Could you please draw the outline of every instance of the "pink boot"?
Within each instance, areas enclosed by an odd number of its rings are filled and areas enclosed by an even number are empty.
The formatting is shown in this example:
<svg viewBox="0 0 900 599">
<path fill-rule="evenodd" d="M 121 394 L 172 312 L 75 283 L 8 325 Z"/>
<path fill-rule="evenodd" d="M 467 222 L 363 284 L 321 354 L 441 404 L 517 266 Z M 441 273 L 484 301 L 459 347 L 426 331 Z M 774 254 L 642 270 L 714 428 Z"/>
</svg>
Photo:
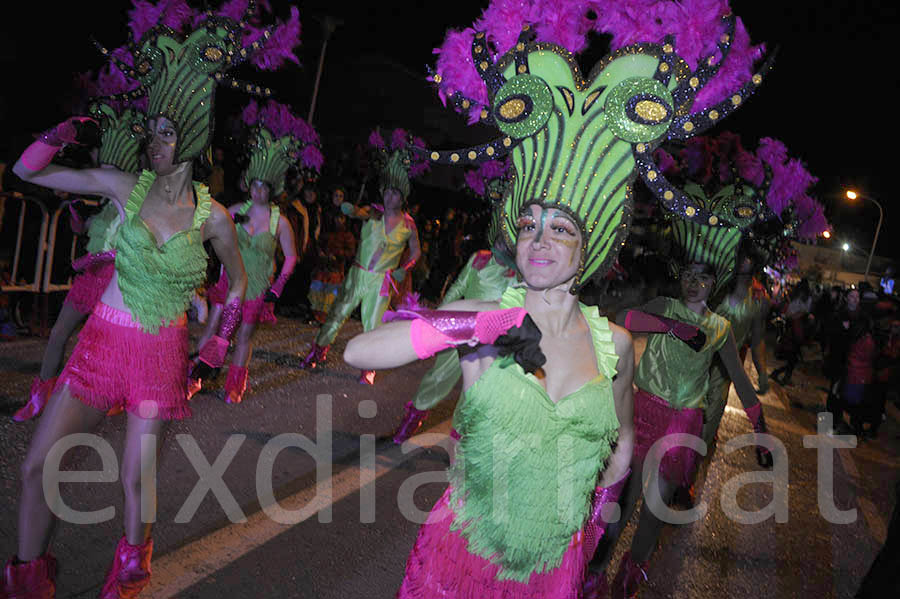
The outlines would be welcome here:
<svg viewBox="0 0 900 599">
<path fill-rule="evenodd" d="M 11 599 L 53 599 L 55 595 L 55 580 L 57 563 L 55 559 L 49 552 L 31 561 L 17 564 L 17 559 L 14 557 L 8 561 L 4 569 L 2 585 L 0 589 L 1 597 Z"/>
<path fill-rule="evenodd" d="M 429 412 L 428 410 L 419 410 L 414 406 L 412 400 L 405 404 L 406 413 L 393 438 L 394 443 L 400 445 L 414 435 L 420 429 L 426 418 Z"/>
<path fill-rule="evenodd" d="M 56 375 L 45 381 L 38 376 L 34 378 L 31 388 L 29 400 L 27 404 L 18 410 L 12 417 L 14 421 L 21 422 L 32 419 L 40 415 L 44 409 L 55 386 L 57 379 Z"/>
<path fill-rule="evenodd" d="M 589 571 L 585 579 L 582 598 L 585 599 L 609 599 L 609 585 L 605 573 L 601 573 Z"/>
<path fill-rule="evenodd" d="M 225 387 L 225 399 L 226 403 L 233 404 L 241 403 L 244 394 L 247 389 L 248 372 L 247 368 L 231 364 L 229 367 Z"/>
<path fill-rule="evenodd" d="M 618 572 L 613 583 L 611 593 L 612 599 L 633 599 L 637 596 L 641 583 L 647 580 L 647 570 L 648 562 L 636 563 L 631 560 L 630 552 L 626 552 L 621 561 Z"/>
<path fill-rule="evenodd" d="M 325 362 L 330 345 L 320 346 L 317 343 L 313 342 L 309 352 L 301 363 L 301 368 L 314 369 Z"/>
<path fill-rule="evenodd" d="M 375 370 L 360 370 L 360 376 L 358 382 L 365 385 L 374 385 L 376 372 Z"/>
<path fill-rule="evenodd" d="M 153 547 L 152 539 L 147 539 L 143 545 L 130 545 L 123 535 L 118 543 L 115 556 L 100 594 L 100 599 L 133 599 L 150 583 L 151 569 L 150 565 Z"/>
</svg>

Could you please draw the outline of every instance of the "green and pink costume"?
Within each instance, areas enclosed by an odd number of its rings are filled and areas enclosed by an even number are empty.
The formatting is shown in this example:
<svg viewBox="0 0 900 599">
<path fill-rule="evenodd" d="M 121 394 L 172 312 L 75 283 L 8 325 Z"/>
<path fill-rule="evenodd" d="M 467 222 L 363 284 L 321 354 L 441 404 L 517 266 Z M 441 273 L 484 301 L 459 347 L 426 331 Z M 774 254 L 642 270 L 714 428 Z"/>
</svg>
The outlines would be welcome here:
<svg viewBox="0 0 900 599">
<path fill-rule="evenodd" d="M 597 307 L 580 306 L 591 332 L 599 375 L 576 391 L 554 403 L 534 375 L 526 374 L 512 358 L 498 358 L 464 394 L 453 424 L 460 435 L 455 461 L 448 470 L 450 485 L 421 529 L 406 567 L 406 575 L 397 597 L 401 599 L 428 597 L 497 597 L 547 599 L 578 597 L 586 564 L 595 549 L 583 531 L 591 513 L 593 492 L 618 434 L 619 425 L 615 410 L 612 383 L 618 358 L 607 319 L 600 316 Z M 524 307 L 525 290 L 509 288 L 503 295 L 500 308 Z"/>
</svg>

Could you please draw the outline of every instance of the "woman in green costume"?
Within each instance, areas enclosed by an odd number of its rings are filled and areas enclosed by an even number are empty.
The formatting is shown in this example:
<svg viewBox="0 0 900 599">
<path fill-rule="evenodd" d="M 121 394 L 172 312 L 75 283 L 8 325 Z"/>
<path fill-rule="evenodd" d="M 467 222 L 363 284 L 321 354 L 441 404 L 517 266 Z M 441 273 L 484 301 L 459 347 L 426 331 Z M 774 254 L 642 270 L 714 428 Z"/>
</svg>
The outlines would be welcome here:
<svg viewBox="0 0 900 599">
<path fill-rule="evenodd" d="M 412 322 L 393 322 L 351 340 L 343 356 L 348 363 L 363 368 L 397 367 L 449 347 L 475 346 L 461 361 L 464 393 L 453 424 L 460 437 L 449 475 L 450 485 L 422 528 L 409 558 L 398 598 L 517 598 L 564 599 L 584 596 L 586 568 L 626 480 L 633 447 L 632 403 L 633 349 L 629 333 L 578 302 L 577 292 L 592 276 L 606 273 L 624 242 L 631 216 L 631 182 L 639 173 L 671 211 L 686 211 L 700 220 L 713 215 L 664 180 L 652 158 L 652 151 L 664 138 L 683 139 L 708 127 L 739 105 L 763 78 L 750 72 L 751 59 L 744 64 L 746 85 L 737 92 L 719 87 L 699 113 L 692 110 L 695 96 L 725 63 L 737 23 L 728 10 L 710 16 L 709 30 L 719 30 L 714 39 L 695 40 L 705 53 L 718 45 L 723 61 L 693 59 L 689 68 L 666 33 L 679 33 L 681 20 L 672 18 L 682 7 L 660 1 L 676 12 L 645 15 L 650 32 L 635 32 L 635 19 L 621 15 L 618 3 L 596 2 L 592 19 L 584 3 L 551 1 L 518 3 L 493 2 L 473 28 L 447 34 L 433 78 L 443 96 L 476 121 L 495 125 L 503 136 L 477 147 L 429 153 L 431 161 L 448 164 L 474 164 L 509 154 L 515 175 L 499 209 L 503 234 L 514 254 L 525 287 L 507 289 L 499 302 L 460 301 L 437 311 L 407 313 Z M 614 35 L 616 49 L 583 78 L 572 53 L 586 47 L 588 31 L 595 28 Z"/>
<path fill-rule="evenodd" d="M 299 29 L 296 10 L 280 35 L 277 56 L 270 56 L 268 48 L 257 53 L 272 33 L 268 30 L 257 41 L 244 43 L 246 23 L 256 12 L 253 1 L 234 16 L 232 3 L 219 12 L 195 13 L 178 3 L 155 6 L 148 2 L 137 4 L 130 15 L 135 42 L 128 57 L 113 56 L 122 71 L 142 84 L 133 95 L 148 95 L 146 155 L 151 168 L 137 175 L 113 169 L 73 169 L 49 164 L 62 145 L 82 142 L 90 120 L 75 116 L 48 131 L 26 150 L 13 168 L 17 175 L 36 184 L 80 194 L 105 196 L 118 203 L 126 215 L 115 238 L 115 273 L 86 323 L 34 433 L 22 469 L 22 492 L 19 504 L 18 552 L 4 568 L 3 590 L 13 597 L 48 598 L 55 596 L 55 559 L 48 550 L 56 518 L 42 481 L 45 462 L 59 440 L 95 429 L 110 408 L 120 406 L 128 413 L 120 476 L 124 493 L 124 531 L 99 596 L 104 599 L 135 597 L 149 584 L 153 542 L 150 533 L 155 509 L 156 454 L 167 421 L 191 416 L 187 395 L 188 337 L 185 312 L 194 291 L 206 277 L 207 257 L 203 242 L 209 242 L 229 274 L 228 306 L 219 332 L 200 352 L 207 367 L 221 366 L 230 337 L 239 321 L 241 301 L 247 284 L 233 223 L 225 208 L 212 200 L 205 185 L 192 181 L 193 161 L 207 153 L 212 132 L 214 89 L 228 81 L 223 72 L 241 61 L 231 57 L 254 55 L 268 68 L 277 68 L 296 43 Z M 235 81 L 231 87 L 257 89 Z"/>
<path fill-rule="evenodd" d="M 248 279 L 248 287 L 242 307 L 242 319 L 235 338 L 235 345 L 225 384 L 225 402 L 233 404 L 240 403 L 247 388 L 248 368 L 252 350 L 252 336 L 258 323 L 274 322 L 273 301 L 279 298 L 297 263 L 296 246 L 291 225 L 270 198 L 279 197 L 283 191 L 286 172 L 296 164 L 306 170 L 319 172 L 323 158 L 318 147 L 318 136 L 313 128 L 300 118 L 293 115 L 288 106 L 270 100 L 260 109 L 254 100 L 242 112 L 244 123 L 252 128 L 249 163 L 242 181 L 249 191 L 250 199 L 229 207 L 229 212 L 236 223 L 239 246 Z M 208 292 L 211 308 L 206 328 L 198 343 L 202 347 L 217 331 L 224 308 L 229 284 L 227 273 L 223 271 L 218 281 Z M 276 247 L 280 247 L 285 259 L 279 276 L 273 281 Z M 188 391 L 191 396 L 199 390 L 201 382 L 191 378 Z"/>
</svg>

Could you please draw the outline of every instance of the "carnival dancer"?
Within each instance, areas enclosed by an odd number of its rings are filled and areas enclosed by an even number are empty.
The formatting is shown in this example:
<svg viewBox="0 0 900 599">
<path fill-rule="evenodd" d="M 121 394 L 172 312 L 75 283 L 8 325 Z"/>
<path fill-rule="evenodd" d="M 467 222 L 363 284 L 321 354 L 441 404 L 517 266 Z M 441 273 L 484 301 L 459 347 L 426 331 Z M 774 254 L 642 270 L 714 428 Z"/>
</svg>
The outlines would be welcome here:
<svg viewBox="0 0 900 599">
<path fill-rule="evenodd" d="M 86 247 L 87 254 L 74 262 L 77 272 L 49 337 L 42 361 L 39 375 L 33 381 L 28 402 L 13 415 L 13 420 L 20 422 L 34 418 L 41 414 L 56 383 L 67 341 L 79 324 L 90 314 L 109 282 L 114 270 L 112 243 L 121 220 L 120 207 L 116 202 L 107 200 L 100 211 L 85 222 L 71 203 L 69 207 L 74 231 L 79 234 L 86 233 L 88 240 Z M 90 105 L 90 113 L 100 126 L 100 143 L 96 160 L 101 168 L 116 168 L 124 172 L 135 174 L 140 170 L 138 165 L 141 142 L 144 138 L 145 117 L 143 111 L 146 105 L 145 99 L 121 102 L 97 102 Z M 109 64 L 98 73 L 95 81 L 90 81 L 90 95 L 108 96 L 128 91 L 135 87 L 114 64 Z M 119 55 L 128 56 L 124 51 Z"/>
<path fill-rule="evenodd" d="M 758 393 L 764 394 L 769 390 L 764 335 L 765 322 L 771 303 L 765 290 L 755 279 L 765 266 L 781 269 L 788 265 L 790 242 L 796 239 L 813 239 L 828 228 L 821 205 L 808 195 L 809 188 L 817 181 L 798 159 L 789 159 L 785 145 L 773 138 L 762 138 L 755 153 L 745 149 L 736 133 L 724 132 L 713 138 L 700 138 L 689 141 L 678 162 L 684 169 L 684 176 L 707 183 L 717 178 L 722 185 L 735 177 L 743 178 L 743 189 L 755 188 L 758 196 L 765 199 L 765 217 L 754 226 L 738 247 L 735 278 L 713 311 L 729 321 L 743 365 L 745 353 L 744 349 L 747 344 L 759 379 Z M 709 389 L 705 404 L 702 437 L 707 446 L 713 443 L 726 405 L 731 381 L 721 360 L 715 358 L 710 372 Z"/>
<path fill-rule="evenodd" d="M 493 246 L 493 250 L 479 250 L 472 255 L 443 298 L 442 303 L 446 304 L 465 299 L 492 302 L 499 301 L 505 290 L 517 280 L 514 260 L 500 233 L 499 210 L 493 210 L 487 237 Z M 419 431 L 430 410 L 447 397 L 462 376 L 462 371 L 459 365 L 459 352 L 455 349 L 447 349 L 437 354 L 435 363 L 423 377 L 414 397 L 405 406 L 405 415 L 393 437 L 394 443 L 401 444 Z M 507 176 L 508 165 L 503 161 L 491 160 L 466 173 L 466 182 L 474 194 L 493 204 L 502 199 L 508 181 Z"/>
<path fill-rule="evenodd" d="M 702 432 L 705 401 L 709 390 L 709 371 L 714 357 L 720 358 L 736 390 L 755 434 L 767 433 L 761 405 L 741 363 L 731 326 L 727 320 L 707 308 L 707 300 L 717 288 L 724 288 L 734 274 L 738 246 L 745 231 L 758 221 L 765 207 L 757 188 L 746 185 L 738 175 L 714 194 L 693 182 L 684 184 L 684 189 L 695 203 L 709 210 L 711 214 L 705 225 L 675 213 L 671 216 L 673 237 L 682 254 L 679 298 L 657 297 L 637 310 L 625 310 L 618 318 L 631 332 L 673 332 L 673 334 L 651 334 L 635 373 L 635 449 L 631 467 L 634 474 L 626 488 L 621 519 L 607 530 L 609 535 L 592 563 L 595 572 L 604 570 L 617 536 L 624 528 L 633 511 L 645 480 L 658 481 L 658 488 L 652 481 L 647 489 L 630 551 L 625 554 L 611 588 L 612 598 L 635 597 L 641 584 L 648 578 L 648 564 L 664 523 L 657 515 L 656 506 L 670 502 L 678 487 L 690 488 L 697 471 L 700 455 L 673 436 L 680 434 L 699 436 Z M 757 458 L 761 466 L 771 466 L 771 454 L 762 444 L 757 443 Z M 644 472 L 645 461 L 653 446 L 660 452 L 651 456 L 651 463 L 660 470 L 653 473 Z M 698 338 L 685 338 L 680 332 L 685 326 L 696 327 L 702 334 Z"/>
<path fill-rule="evenodd" d="M 271 201 L 283 193 L 286 173 L 297 162 L 305 169 L 320 171 L 323 162 L 317 132 L 302 119 L 293 115 L 288 106 L 271 101 L 261 108 L 252 100 L 242 113 L 243 122 L 252 129 L 249 164 L 243 178 L 251 198 L 228 209 L 235 221 L 241 255 L 248 279 L 248 287 L 242 307 L 242 319 L 235 338 L 235 345 L 225 384 L 225 402 L 240 403 L 247 388 L 248 368 L 252 350 L 252 335 L 258 323 L 275 322 L 273 301 L 279 298 L 297 263 L 296 243 L 290 223 L 281 215 L 279 206 Z M 205 330 L 198 343 L 201 348 L 215 333 L 219 326 L 229 286 L 228 274 L 223 270 L 218 281 L 207 293 L 212 306 Z M 275 267 L 275 252 L 277 245 L 282 249 L 284 260 L 280 273 L 273 283 L 272 277 Z M 190 379 L 188 392 L 190 397 L 200 389 L 201 380 Z"/>
<path fill-rule="evenodd" d="M 148 95 L 147 156 L 151 168 L 137 176 L 114 169 L 71 169 L 49 164 L 64 143 L 79 143 L 87 120 L 76 116 L 46 132 L 23 153 L 13 170 L 23 179 L 51 188 L 112 198 L 127 214 L 115 238 L 115 273 L 79 336 L 78 344 L 63 370 L 35 432 L 22 468 L 22 493 L 19 505 L 18 553 L 5 566 L 2 591 L 10 597 L 48 598 L 55 596 L 55 560 L 48 550 L 55 518 L 41 485 L 44 462 L 53 445 L 64 436 L 91 431 L 112 406 L 123 406 L 128 416 L 121 475 L 125 498 L 124 530 L 100 594 L 102 598 L 135 597 L 149 582 L 153 542 L 144 510 L 155 505 L 155 484 L 147 488 L 141 482 L 155 478 L 155 454 L 166 421 L 191 416 L 186 394 L 188 346 L 185 311 L 194 290 L 205 279 L 207 259 L 202 242 L 209 241 L 228 273 L 231 282 L 223 324 L 216 337 L 201 350 L 201 358 L 211 366 L 221 365 L 229 339 L 238 322 L 246 281 L 232 220 L 225 209 L 211 200 L 205 185 L 192 183 L 193 161 L 206 153 L 211 135 L 213 95 L 218 83 L 227 81 L 222 73 L 238 61 L 230 57 L 253 53 L 255 62 L 270 69 L 279 66 L 296 42 L 299 26 L 297 14 L 274 36 L 279 43 L 256 54 L 271 32 L 244 46 L 244 24 L 256 7 L 227 4 L 224 13 L 194 13 L 184 4 L 139 2 L 131 13 L 134 67 L 120 62 L 118 67 L 142 85 L 136 92 Z"/>
<path fill-rule="evenodd" d="M 345 201 L 341 210 L 350 217 L 365 220 L 355 260 L 346 276 L 339 293 L 302 364 L 303 368 L 316 368 L 324 363 L 330 346 L 345 322 L 356 308 L 360 307 L 364 331 L 370 331 L 380 325 L 382 317 L 389 304 L 391 292 L 413 267 L 421 254 L 417 229 L 414 220 L 405 210 L 404 205 L 410 193 L 410 179 L 424 172 L 428 164 L 410 153 L 410 147 L 424 148 L 424 140 L 414 138 L 402 129 L 393 130 L 387 141 L 377 129 L 370 135 L 369 144 L 374 149 L 380 173 L 380 191 L 384 206 L 373 205 L 359 209 Z M 361 370 L 359 380 L 360 384 L 374 384 L 375 371 L 370 369 Z M 407 246 L 410 251 L 408 260 L 401 265 L 400 259 Z"/>
<path fill-rule="evenodd" d="M 391 323 L 350 341 L 344 357 L 350 364 L 364 368 L 394 367 L 452 346 L 475 345 L 475 351 L 461 360 L 464 394 L 454 425 L 461 438 L 449 473 L 450 485 L 419 532 L 398 596 L 402 599 L 442 597 L 566 598 L 582 596 L 587 564 L 606 525 L 605 518 L 626 480 L 633 442 L 631 392 L 633 349 L 629 334 L 599 316 L 599 310 L 580 305 L 575 294 L 593 275 L 602 276 L 615 260 L 628 230 L 634 171 L 657 183 L 650 188 L 673 206 L 706 219 L 710 214 L 660 177 L 650 151 L 664 138 L 685 138 L 709 125 L 708 112 L 692 113 L 693 96 L 728 62 L 728 50 L 736 29 L 727 5 L 706 24 L 714 39 L 694 38 L 694 52 L 711 52 L 718 41 L 724 59 L 711 66 L 702 56 L 688 56 L 701 75 L 686 68 L 673 80 L 675 65 L 685 65 L 666 36 L 666 26 L 678 29 L 674 12 L 646 15 L 650 43 L 626 46 L 646 35 L 636 30 L 634 18 L 607 19 L 619 3 L 591 3 L 599 18 L 591 20 L 583 2 L 493 2 L 473 28 L 448 34 L 433 77 L 443 96 L 476 120 L 497 126 L 503 135 L 487 144 L 459 150 L 429 152 L 433 162 L 467 165 L 509 153 L 515 174 L 501 208 L 503 229 L 526 287 L 508 289 L 499 303 L 457 302 L 440 311 L 412 314 L 413 322 Z M 584 81 L 570 52 L 584 49 L 592 27 L 613 34 L 614 51 Z M 754 84 L 725 92 L 734 83 L 714 86 L 710 101 L 718 119 L 747 97 Z M 752 58 L 733 73 L 749 81 Z M 681 14 L 682 3 L 662 3 Z M 719 98 L 733 96 L 739 102 L 715 103 Z"/>
</svg>

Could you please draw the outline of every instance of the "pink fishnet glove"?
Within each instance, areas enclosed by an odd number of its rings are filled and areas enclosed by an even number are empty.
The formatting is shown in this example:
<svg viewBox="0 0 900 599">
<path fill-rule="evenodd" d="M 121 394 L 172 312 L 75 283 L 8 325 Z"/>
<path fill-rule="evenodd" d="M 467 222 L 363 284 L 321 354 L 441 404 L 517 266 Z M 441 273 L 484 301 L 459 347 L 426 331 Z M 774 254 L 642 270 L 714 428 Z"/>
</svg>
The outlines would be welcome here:
<svg viewBox="0 0 900 599">
<path fill-rule="evenodd" d="M 419 358 L 424 359 L 444 349 L 461 345 L 491 344 L 512 328 L 521 326 L 527 313 L 522 307 L 509 309 L 480 312 L 449 311 L 439 310 L 412 311 L 400 310 L 392 316 L 393 319 L 400 318 L 414 319 L 410 329 L 410 337 L 413 348 Z"/>
<path fill-rule="evenodd" d="M 37 136 L 37 140 L 30 145 L 23 153 L 20 159 L 23 165 L 30 170 L 36 172 L 44 169 L 64 145 L 72 143 L 78 143 L 78 130 L 74 123 L 84 123 L 88 122 L 96 124 L 95 120 L 88 117 L 74 116 Z"/>
</svg>

